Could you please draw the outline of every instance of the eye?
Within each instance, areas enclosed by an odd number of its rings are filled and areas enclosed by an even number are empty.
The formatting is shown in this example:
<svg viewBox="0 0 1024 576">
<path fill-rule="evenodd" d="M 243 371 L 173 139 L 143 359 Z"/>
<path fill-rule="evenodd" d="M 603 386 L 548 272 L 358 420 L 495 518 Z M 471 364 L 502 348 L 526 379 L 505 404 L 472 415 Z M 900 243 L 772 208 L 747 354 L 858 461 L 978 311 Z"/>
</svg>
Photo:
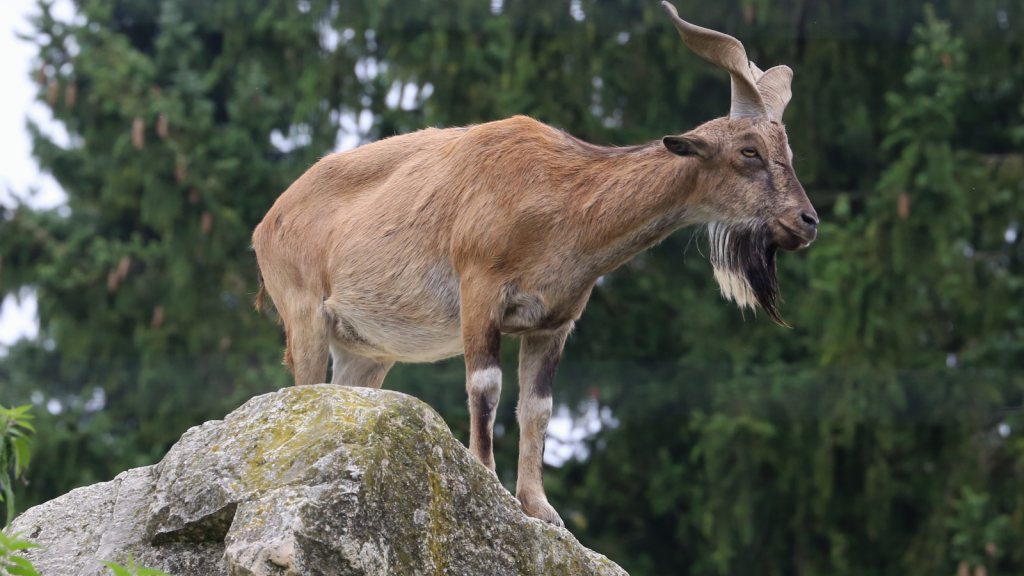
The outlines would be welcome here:
<svg viewBox="0 0 1024 576">
<path fill-rule="evenodd" d="M 741 150 L 741 153 L 746 157 L 750 158 L 754 158 L 758 156 L 758 153 L 756 149 L 751 147 L 748 147 Z"/>
</svg>

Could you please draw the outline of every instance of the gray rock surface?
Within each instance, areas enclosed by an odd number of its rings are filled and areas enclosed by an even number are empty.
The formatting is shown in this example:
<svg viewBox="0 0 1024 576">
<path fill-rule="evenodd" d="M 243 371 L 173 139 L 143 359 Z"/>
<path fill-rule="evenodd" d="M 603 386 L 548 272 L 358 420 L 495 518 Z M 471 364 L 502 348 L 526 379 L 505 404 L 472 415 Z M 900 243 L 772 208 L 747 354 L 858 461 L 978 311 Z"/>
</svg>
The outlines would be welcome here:
<svg viewBox="0 0 1024 576">
<path fill-rule="evenodd" d="M 620 567 L 580 545 L 569 532 L 524 516 L 512 494 L 454 438 L 440 417 L 421 401 L 396 392 L 325 385 L 294 387 L 254 398 L 225 418 L 190 429 L 158 465 L 126 471 L 112 481 L 78 489 L 25 512 L 14 521 L 14 530 L 45 547 L 27 554 L 43 576 L 110 574 L 96 559 L 126 562 L 129 553 L 147 566 L 160 568 L 176 576 L 419 575 L 626 575 Z"/>
</svg>

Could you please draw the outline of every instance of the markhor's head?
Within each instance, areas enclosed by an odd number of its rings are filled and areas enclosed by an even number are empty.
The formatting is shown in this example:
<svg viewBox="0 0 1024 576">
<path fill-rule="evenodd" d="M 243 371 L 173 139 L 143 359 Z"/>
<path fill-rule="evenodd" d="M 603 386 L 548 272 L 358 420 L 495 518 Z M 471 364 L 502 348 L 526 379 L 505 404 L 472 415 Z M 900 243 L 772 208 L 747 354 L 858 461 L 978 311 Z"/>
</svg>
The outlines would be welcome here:
<svg viewBox="0 0 1024 576">
<path fill-rule="evenodd" d="M 761 307 L 775 321 L 785 326 L 778 311 L 779 297 L 775 261 L 777 249 L 794 250 L 806 247 L 816 239 L 818 216 L 792 169 L 792 153 L 782 121 L 783 113 L 791 98 L 792 70 L 785 66 L 777 66 L 763 72 L 748 60 L 742 44 L 731 36 L 693 25 L 681 19 L 672 4 L 662 3 L 687 45 L 699 55 L 729 72 L 732 80 L 732 102 L 729 116 L 711 121 L 683 135 L 664 137 L 663 144 L 674 154 L 695 159 L 707 168 L 696 201 L 707 214 L 711 253 L 710 259 L 723 296 L 734 301 L 741 307 Z"/>
</svg>

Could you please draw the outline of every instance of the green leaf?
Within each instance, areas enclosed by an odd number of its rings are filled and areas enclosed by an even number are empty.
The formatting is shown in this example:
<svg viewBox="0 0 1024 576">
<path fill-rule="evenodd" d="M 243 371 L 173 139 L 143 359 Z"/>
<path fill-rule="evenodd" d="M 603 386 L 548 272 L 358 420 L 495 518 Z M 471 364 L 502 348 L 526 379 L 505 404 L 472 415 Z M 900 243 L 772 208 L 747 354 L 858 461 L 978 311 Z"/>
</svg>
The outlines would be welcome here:
<svg viewBox="0 0 1024 576">
<path fill-rule="evenodd" d="M 102 564 L 106 566 L 112 570 L 115 576 L 133 576 L 130 570 L 124 566 L 113 562 L 107 561 L 98 561 Z"/>
<path fill-rule="evenodd" d="M 160 570 L 140 566 L 136 564 L 133 555 L 129 554 L 128 566 L 126 566 L 109 561 L 98 561 L 108 567 L 113 571 L 115 576 L 173 576 Z"/>
<path fill-rule="evenodd" d="M 14 551 L 30 549 L 37 548 L 42 548 L 42 546 L 36 543 L 25 540 L 18 539 L 8 545 L 8 549 Z"/>
<path fill-rule="evenodd" d="M 14 440 L 15 454 L 15 475 L 20 476 L 26 471 L 29 466 L 31 459 L 31 448 L 25 440 L 20 438 Z"/>
<path fill-rule="evenodd" d="M 6 472 L 0 473 L 0 493 L 3 493 L 6 501 L 6 510 L 7 514 L 6 519 L 5 529 L 9 527 L 15 516 L 15 496 L 12 490 L 10 482 Z"/>
<path fill-rule="evenodd" d="M 12 576 L 40 576 L 31 563 L 22 558 L 16 557 L 10 559 L 10 561 L 15 562 L 15 565 L 6 567 L 6 572 Z"/>
</svg>

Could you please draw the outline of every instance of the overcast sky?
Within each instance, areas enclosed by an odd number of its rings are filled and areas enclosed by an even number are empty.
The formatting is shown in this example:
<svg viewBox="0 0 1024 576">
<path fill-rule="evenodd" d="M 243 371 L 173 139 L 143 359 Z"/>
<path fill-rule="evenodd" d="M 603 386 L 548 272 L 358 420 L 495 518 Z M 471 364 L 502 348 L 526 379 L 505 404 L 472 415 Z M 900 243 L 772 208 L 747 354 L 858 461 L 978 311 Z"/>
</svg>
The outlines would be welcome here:
<svg viewBox="0 0 1024 576">
<path fill-rule="evenodd" d="M 32 29 L 26 18 L 36 12 L 36 0 L 0 0 L 0 76 L 3 80 L 3 88 L 0 92 L 0 187 L 0 202 L 7 206 L 13 205 L 15 196 L 37 208 L 52 208 L 62 205 L 66 198 L 60 186 L 50 177 L 40 173 L 37 165 L 31 156 L 31 143 L 26 127 L 27 117 L 32 118 L 59 140 L 67 137 L 60 124 L 53 122 L 48 108 L 43 103 L 33 103 L 37 88 L 30 76 L 35 49 L 32 45 L 17 38 L 16 32 L 27 33 Z M 29 291 L 24 291 L 20 300 L 10 295 L 0 306 L 0 347 L 7 345 L 24 336 L 35 337 L 37 330 L 35 296 Z M 57 0 L 54 12 L 59 20 L 70 20 L 75 14 L 70 0 Z"/>
<path fill-rule="evenodd" d="M 31 141 L 25 125 L 30 118 L 59 145 L 69 146 L 69 137 L 62 123 L 54 121 L 45 103 L 34 101 L 39 88 L 34 79 L 36 47 L 18 38 L 17 33 L 28 34 L 33 29 L 27 18 L 38 12 L 37 0 L 0 0 L 0 75 L 4 87 L 0 94 L 0 205 L 13 206 L 18 199 L 38 209 L 58 208 L 66 203 L 66 196 L 58 183 L 49 175 L 41 174 L 31 154 Z M 4 354 L 4 348 L 22 337 L 34 338 L 39 333 L 34 291 L 25 288 L 20 294 L 8 296 L 0 305 L 0 355 Z M 369 110 L 352 111 L 342 109 L 338 117 L 339 131 L 335 151 L 350 150 L 369 137 L 374 118 Z M 422 86 L 395 81 L 387 95 L 386 104 L 392 108 L 412 109 L 420 105 L 434 90 L 429 83 Z M 293 126 L 287 135 L 275 129 L 270 138 L 270 142 L 285 152 L 308 143 L 308 137 L 300 127 Z M 335 50 L 340 41 L 348 41 L 350 36 L 322 25 L 319 29 L 326 49 Z M 76 16 L 72 0 L 54 0 L 53 14 L 57 20 L 69 22 Z M 371 79 L 377 75 L 381 67 L 373 58 L 357 62 L 355 73 Z"/>
</svg>

